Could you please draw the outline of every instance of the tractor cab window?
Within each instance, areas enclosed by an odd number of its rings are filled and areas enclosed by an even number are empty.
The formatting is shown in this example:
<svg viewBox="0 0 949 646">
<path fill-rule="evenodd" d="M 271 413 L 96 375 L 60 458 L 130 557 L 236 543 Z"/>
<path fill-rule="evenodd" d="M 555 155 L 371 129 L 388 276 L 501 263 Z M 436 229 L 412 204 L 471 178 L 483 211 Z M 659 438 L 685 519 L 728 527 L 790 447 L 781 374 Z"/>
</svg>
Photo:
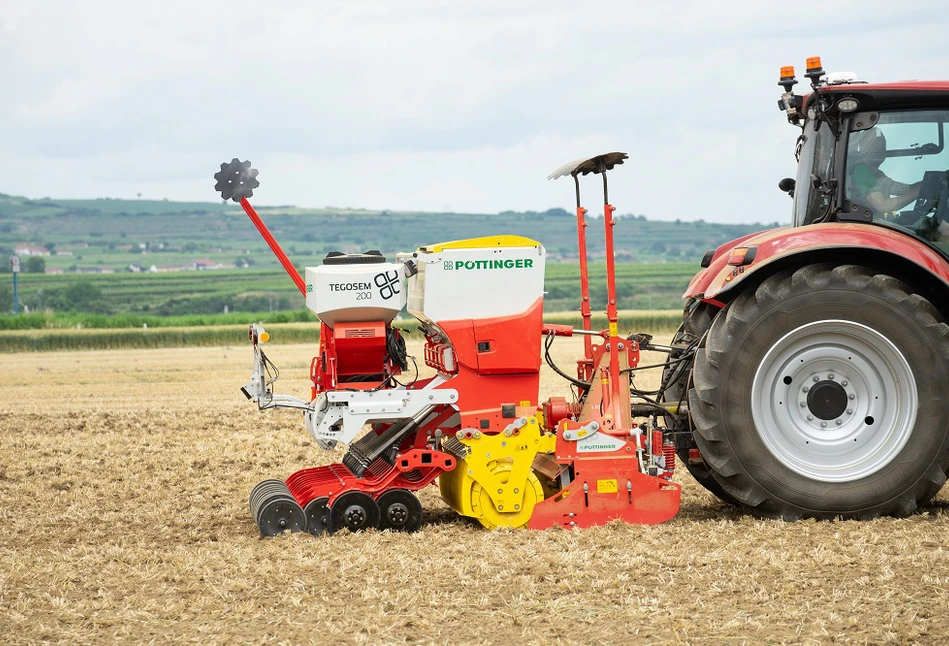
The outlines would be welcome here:
<svg viewBox="0 0 949 646">
<path fill-rule="evenodd" d="M 896 227 L 929 241 L 949 241 L 949 153 L 946 147 L 946 122 L 949 118 L 949 111 L 905 111 L 906 112 L 856 113 L 850 120 L 844 181 L 844 197 L 851 210 L 871 213 L 874 222 Z"/>
<path fill-rule="evenodd" d="M 798 171 L 795 188 L 793 210 L 793 225 L 798 226 L 823 221 L 829 216 L 832 206 L 833 190 L 831 181 L 834 168 L 834 154 L 836 139 L 829 125 L 823 121 L 815 120 L 807 122 L 799 139 L 796 154 L 798 161 Z"/>
</svg>

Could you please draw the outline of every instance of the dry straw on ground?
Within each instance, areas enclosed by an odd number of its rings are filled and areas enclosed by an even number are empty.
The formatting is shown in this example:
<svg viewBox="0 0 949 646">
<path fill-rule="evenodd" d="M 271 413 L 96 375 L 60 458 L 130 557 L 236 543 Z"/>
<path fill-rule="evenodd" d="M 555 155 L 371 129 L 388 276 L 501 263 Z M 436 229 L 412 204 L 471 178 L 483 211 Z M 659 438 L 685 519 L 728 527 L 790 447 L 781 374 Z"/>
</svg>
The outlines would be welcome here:
<svg viewBox="0 0 949 646">
<path fill-rule="evenodd" d="M 430 489 L 422 492 L 426 522 L 418 534 L 365 533 L 259 539 L 247 509 L 247 494 L 256 481 L 333 459 L 310 442 L 296 413 L 284 411 L 260 413 L 237 392 L 250 370 L 250 348 L 222 348 L 6 355 L 0 385 L 0 642 L 9 643 L 60 642 L 74 644 L 130 642 L 241 643 L 469 643 L 696 644 L 949 642 L 949 516 L 945 493 L 919 516 L 866 522 L 783 522 L 755 520 L 720 504 L 683 473 L 683 508 L 675 520 L 655 528 L 617 524 L 581 531 L 487 531 L 456 518 Z M 273 346 L 269 353 L 282 371 L 281 391 L 303 396 L 312 346 Z M 556 345 L 562 366 L 568 367 L 578 345 L 569 340 Z M 560 381 L 545 373 L 546 394 L 565 393 Z"/>
</svg>

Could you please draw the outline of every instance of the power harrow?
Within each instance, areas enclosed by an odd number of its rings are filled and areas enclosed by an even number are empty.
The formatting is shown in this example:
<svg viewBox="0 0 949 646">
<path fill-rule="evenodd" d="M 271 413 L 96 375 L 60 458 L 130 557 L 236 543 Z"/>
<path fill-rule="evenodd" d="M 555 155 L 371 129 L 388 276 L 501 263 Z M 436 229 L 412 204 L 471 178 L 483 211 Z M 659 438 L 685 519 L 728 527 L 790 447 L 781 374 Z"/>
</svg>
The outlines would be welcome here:
<svg viewBox="0 0 949 646">
<path fill-rule="evenodd" d="M 632 385 L 642 349 L 664 351 L 678 357 L 664 364 L 668 372 L 693 349 L 652 344 L 650 335 L 619 336 L 613 248 L 614 207 L 608 201 L 607 173 L 628 157 L 616 151 L 566 164 L 552 172 L 550 179 L 572 176 L 576 191 L 582 327 L 543 323 L 545 248 L 538 242 L 521 236 L 503 235 L 431 244 L 397 255 L 393 263 L 376 250 L 355 254 L 332 252 L 301 278 L 248 200 L 258 186 L 257 171 L 238 159 L 222 164 L 215 189 L 225 198 L 240 203 L 321 322 L 318 353 L 311 361 L 309 400 L 273 393 L 277 371 L 262 348 L 270 336 L 257 324 L 248 328 L 254 354 L 253 375 L 242 391 L 262 409 L 285 407 L 301 410 L 307 431 L 321 448 L 349 447 L 340 463 L 303 469 L 282 480 L 263 480 L 250 493 L 250 509 L 262 537 L 288 531 L 329 532 L 375 528 L 414 531 L 422 524 L 422 507 L 414 492 L 437 482 L 442 499 L 459 514 L 478 520 L 484 527 L 589 527 L 617 520 L 645 524 L 662 523 L 678 513 L 681 486 L 671 480 L 675 466 L 675 426 L 665 428 L 673 406 L 639 392 Z M 608 330 L 592 330 L 586 242 L 586 209 L 581 206 L 579 177 L 593 173 L 603 178 Z M 423 377 L 393 320 L 405 307 L 425 337 L 424 363 L 434 375 Z M 549 350 L 556 337 L 583 336 L 584 351 L 572 376 L 554 365 Z M 538 401 L 542 357 L 571 385 L 571 396 Z"/>
</svg>

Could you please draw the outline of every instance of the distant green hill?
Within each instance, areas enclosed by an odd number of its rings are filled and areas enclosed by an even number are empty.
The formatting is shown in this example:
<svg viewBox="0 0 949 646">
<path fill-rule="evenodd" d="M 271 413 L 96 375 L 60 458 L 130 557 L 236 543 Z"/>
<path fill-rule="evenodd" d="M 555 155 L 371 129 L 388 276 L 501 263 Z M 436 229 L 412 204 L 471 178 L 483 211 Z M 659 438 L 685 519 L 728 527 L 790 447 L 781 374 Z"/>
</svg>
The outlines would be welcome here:
<svg viewBox="0 0 949 646">
<path fill-rule="evenodd" d="M 233 311 L 254 312 L 301 308 L 302 299 L 240 207 L 233 203 L 190 203 L 138 200 L 36 200 L 0 194 L 0 254 L 11 255 L 19 244 L 47 248 L 51 255 L 28 259 L 30 268 L 64 272 L 50 275 L 22 274 L 20 282 L 20 302 L 34 310 L 92 313 L 173 316 Z M 319 263 L 326 252 L 378 249 L 389 256 L 435 242 L 498 234 L 517 234 L 541 241 L 548 251 L 546 308 L 551 312 L 577 309 L 579 298 L 575 216 L 560 208 L 541 212 L 506 212 L 495 214 L 421 213 L 326 208 L 309 210 L 286 206 L 258 208 L 259 213 L 298 268 Z M 726 241 L 769 226 L 712 224 L 702 220 L 667 222 L 621 215 L 615 230 L 619 307 L 630 309 L 663 309 L 680 307 L 679 299 L 704 252 Z M 602 218 L 591 218 L 587 232 L 592 268 L 591 290 L 594 309 L 605 307 Z M 12 311 L 10 281 L 0 279 L 0 313 Z M 190 272 L 198 263 L 233 268 Z M 147 273 L 150 268 L 179 271 Z M 4 259 L 0 271 L 9 271 Z"/>
<path fill-rule="evenodd" d="M 136 274 L 124 272 L 106 275 L 58 275 L 22 274 L 19 283 L 19 302 L 35 312 L 50 310 L 61 313 L 120 314 L 159 316 L 205 315 L 224 312 L 259 312 L 295 310 L 304 307 L 304 299 L 281 268 Z M 624 263 L 617 266 L 618 307 L 630 310 L 678 309 L 683 291 L 698 267 L 693 263 Z M 547 266 L 545 285 L 545 309 L 550 312 L 578 310 L 580 301 L 579 270 L 576 264 L 554 263 Z M 591 267 L 591 302 L 595 312 L 606 308 L 605 265 L 600 261 Z M 12 298 L 8 273 L 7 280 L 0 278 L 0 314 L 12 311 Z"/>
<path fill-rule="evenodd" d="M 182 265 L 202 258 L 225 264 L 250 264 L 261 267 L 277 266 L 276 261 L 240 207 L 233 203 L 190 203 L 138 200 L 35 200 L 0 194 L 0 253 L 11 254 L 17 244 L 51 247 L 52 255 L 46 258 L 46 266 L 65 269 L 107 267 L 122 271 L 132 264 L 143 267 Z M 389 255 L 439 241 L 505 233 L 528 236 L 544 243 L 552 262 L 576 260 L 576 224 L 574 216 L 561 208 L 540 212 L 504 212 L 497 214 L 426 213 L 333 209 L 303 209 L 291 207 L 259 207 L 258 212 L 294 262 L 306 266 L 332 250 L 355 251 L 376 248 Z M 697 262 L 706 250 L 741 235 L 773 226 L 760 224 L 714 224 L 702 220 L 667 222 L 626 215 L 615 228 L 616 257 L 619 262 Z M 588 242 L 592 259 L 603 257 L 602 219 L 590 219 Z"/>
</svg>

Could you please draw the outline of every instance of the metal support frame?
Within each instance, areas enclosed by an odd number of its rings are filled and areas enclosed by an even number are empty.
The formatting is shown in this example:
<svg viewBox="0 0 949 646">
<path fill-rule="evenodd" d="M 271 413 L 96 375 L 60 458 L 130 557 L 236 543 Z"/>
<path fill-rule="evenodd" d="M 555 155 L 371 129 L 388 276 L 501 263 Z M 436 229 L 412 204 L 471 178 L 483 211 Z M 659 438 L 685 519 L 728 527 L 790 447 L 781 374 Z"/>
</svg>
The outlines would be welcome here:
<svg viewBox="0 0 949 646">
<path fill-rule="evenodd" d="M 299 274 L 288 257 L 274 238 L 246 197 L 242 197 L 239 203 L 242 207 L 283 267 L 295 284 L 302 295 L 306 297 L 306 288 L 305 281 Z"/>
<path fill-rule="evenodd" d="M 459 397 L 457 390 L 437 387 L 449 380 L 437 376 L 421 390 L 408 390 L 401 388 L 376 391 L 332 391 L 322 394 L 311 406 L 305 417 L 306 427 L 315 440 L 327 440 L 350 444 L 365 424 L 373 422 L 393 422 L 413 417 L 426 408 L 433 405 L 456 405 Z"/>
<path fill-rule="evenodd" d="M 593 173 L 602 175 L 604 203 L 604 224 L 607 284 L 607 307 L 606 312 L 609 324 L 607 346 L 610 356 L 608 373 L 601 376 L 609 381 L 609 392 L 604 393 L 604 400 L 608 395 L 610 408 L 618 406 L 621 398 L 619 355 L 621 341 L 618 334 L 618 314 L 616 288 L 613 228 L 616 224 L 613 214 L 616 208 L 609 203 L 607 172 L 627 160 L 628 154 L 621 152 L 611 152 L 584 159 L 570 162 L 556 169 L 549 175 L 548 179 L 555 179 L 568 175 L 572 176 L 575 181 L 581 280 L 581 313 L 583 317 L 584 330 L 590 330 L 590 312 L 585 223 L 584 217 L 586 210 L 581 206 L 579 182 L 579 176 Z M 591 338 L 585 335 L 586 355 L 588 359 L 592 357 Z M 614 412 L 614 419 L 623 419 L 618 410 Z"/>
<path fill-rule="evenodd" d="M 582 320 L 582 329 L 587 332 L 592 331 L 588 264 L 585 215 L 587 211 L 581 204 L 579 180 L 577 173 L 572 174 L 575 184 L 577 227 L 581 292 L 581 304 L 580 308 Z M 584 335 L 584 350 L 586 359 L 592 359 L 592 339 L 590 335 Z"/>
</svg>

